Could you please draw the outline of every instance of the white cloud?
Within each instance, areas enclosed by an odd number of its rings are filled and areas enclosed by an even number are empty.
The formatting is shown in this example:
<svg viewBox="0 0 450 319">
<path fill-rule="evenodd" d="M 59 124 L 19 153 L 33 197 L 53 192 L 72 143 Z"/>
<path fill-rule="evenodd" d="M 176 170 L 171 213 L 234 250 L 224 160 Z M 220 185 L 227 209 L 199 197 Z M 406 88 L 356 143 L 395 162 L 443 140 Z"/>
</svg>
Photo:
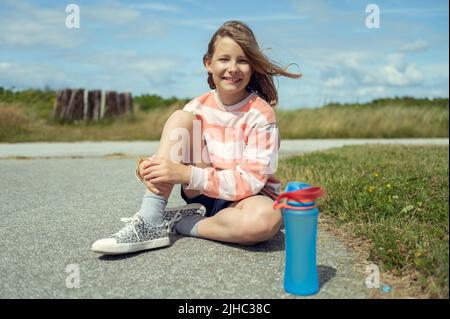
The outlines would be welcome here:
<svg viewBox="0 0 450 319">
<path fill-rule="evenodd" d="M 328 88 L 337 88 L 341 87 L 345 84 L 345 80 L 344 77 L 340 76 L 339 77 L 331 78 L 326 80 L 324 84 L 325 87 Z"/>
<path fill-rule="evenodd" d="M 259 22 L 273 22 L 302 20 L 305 18 L 297 14 L 274 13 L 269 15 L 247 16 L 219 17 L 221 18 L 205 18 L 183 19 L 172 20 L 173 25 L 174 24 L 198 27 L 206 29 L 215 31 L 219 27 L 227 20 L 234 20 L 245 21 L 246 23 Z"/>
<path fill-rule="evenodd" d="M 398 68 L 405 68 L 405 54 L 403 53 L 395 52 L 397 53 L 388 54 L 386 57 L 387 63 L 392 66 Z"/>
<path fill-rule="evenodd" d="M 322 80 L 326 88 L 337 88 L 345 82 L 356 88 L 362 86 L 366 87 L 373 86 L 373 87 L 386 86 L 403 87 L 416 86 L 422 83 L 424 79 L 424 75 L 420 69 L 414 64 L 405 62 L 405 53 L 397 53 L 387 54 L 385 58 L 380 60 L 379 56 L 374 55 L 361 52 L 345 52 L 336 54 L 325 62 L 325 66 L 321 68 Z"/>
<path fill-rule="evenodd" d="M 0 45 L 4 45 L 22 47 L 31 47 L 37 45 L 48 45 L 61 48 L 71 48 L 76 47 L 84 41 L 79 32 L 73 32 L 65 27 L 65 21 L 66 15 L 64 8 L 60 10 L 43 8 L 22 2 L 6 2 L 5 4 L 12 8 L 8 10 L 8 14 L 0 14 L 1 21 L 0 26 Z"/>
<path fill-rule="evenodd" d="M 161 3 L 156 3 L 152 2 L 154 3 L 150 3 L 136 4 L 129 6 L 136 9 L 145 10 L 147 10 L 165 12 L 176 13 L 182 11 L 180 7 L 174 5 L 170 5 Z"/>
<path fill-rule="evenodd" d="M 86 5 L 80 6 L 80 15 L 82 19 L 86 19 L 89 23 L 97 24 L 100 22 L 105 23 L 111 25 L 122 25 L 131 23 L 140 19 L 141 15 L 139 11 L 129 6 L 120 3 L 116 1 L 108 1 L 98 5 Z"/>
<path fill-rule="evenodd" d="M 415 52 L 424 51 L 428 49 L 429 47 L 428 43 L 422 40 L 416 40 L 416 41 L 408 43 L 403 44 L 400 48 L 400 51 L 403 52 Z"/>
<path fill-rule="evenodd" d="M 356 90 L 356 92 L 357 96 L 362 97 L 369 97 L 369 99 L 373 96 L 386 94 L 386 88 L 382 86 L 376 86 L 372 87 L 361 87 Z"/>
<path fill-rule="evenodd" d="M 115 51 L 111 52 L 92 52 L 87 55 L 72 55 L 66 58 L 76 72 L 73 77 L 77 83 L 76 85 L 91 89 L 95 88 L 100 89 L 139 92 L 147 92 L 151 91 L 160 95 L 170 93 L 176 82 L 183 81 L 186 83 L 186 76 L 180 73 L 179 69 L 183 70 L 181 59 L 176 56 L 171 56 L 153 55 L 150 53 L 137 53 L 133 51 Z M 173 91 L 171 95 L 177 95 L 177 91 Z"/>
<path fill-rule="evenodd" d="M 0 69 L 3 70 L 10 69 L 13 65 L 12 63 L 4 62 L 0 62 Z"/>
<path fill-rule="evenodd" d="M 389 85 L 398 86 L 412 86 L 417 85 L 421 83 L 423 79 L 423 75 L 421 71 L 417 69 L 416 64 L 407 65 L 403 72 L 395 67 L 391 65 L 387 65 L 383 67 L 381 71 L 380 76 L 384 82 Z"/>
<path fill-rule="evenodd" d="M 15 47 L 25 47 L 48 46 L 65 49 L 78 47 L 92 36 L 92 30 L 99 27 L 105 27 L 110 28 L 119 25 L 129 28 L 135 27 L 132 31 L 136 34 L 152 35 L 162 33 L 162 27 L 153 21 L 148 21 L 142 22 L 140 11 L 116 1 L 106 1 L 101 4 L 89 5 L 79 5 L 80 9 L 80 29 L 68 29 L 65 25 L 65 20 L 68 14 L 65 11 L 65 6 L 60 6 L 49 8 L 35 5 L 25 2 L 6 1 L 7 10 L 0 14 L 0 45 Z M 135 22 L 139 22 L 139 26 L 134 25 Z M 96 39 L 89 39 L 89 41 L 96 41 Z"/>
<path fill-rule="evenodd" d="M 63 87 L 69 85 L 70 78 L 65 72 L 49 64 L 20 64 L 8 62 L 0 62 L 0 83 L 10 84 L 11 82 L 13 87 L 20 88 L 44 88 L 44 86 L 49 85 L 52 87 Z"/>
</svg>

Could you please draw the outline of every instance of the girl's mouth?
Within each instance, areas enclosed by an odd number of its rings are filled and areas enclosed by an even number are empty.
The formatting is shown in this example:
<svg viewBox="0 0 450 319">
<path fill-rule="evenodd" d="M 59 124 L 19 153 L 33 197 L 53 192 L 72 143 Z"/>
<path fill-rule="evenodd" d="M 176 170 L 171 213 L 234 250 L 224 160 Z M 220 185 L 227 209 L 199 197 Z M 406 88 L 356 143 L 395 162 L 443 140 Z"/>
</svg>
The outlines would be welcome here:
<svg viewBox="0 0 450 319">
<path fill-rule="evenodd" d="M 238 78 L 224 77 L 223 78 L 224 80 L 231 83 L 237 83 L 241 81 L 242 80 Z"/>
</svg>

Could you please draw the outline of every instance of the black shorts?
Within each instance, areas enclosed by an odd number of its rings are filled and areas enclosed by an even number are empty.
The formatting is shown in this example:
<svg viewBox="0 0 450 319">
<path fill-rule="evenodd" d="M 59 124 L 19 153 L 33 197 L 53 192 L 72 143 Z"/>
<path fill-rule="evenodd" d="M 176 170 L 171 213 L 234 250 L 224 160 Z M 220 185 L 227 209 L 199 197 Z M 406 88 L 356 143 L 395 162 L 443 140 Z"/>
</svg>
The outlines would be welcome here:
<svg viewBox="0 0 450 319">
<path fill-rule="evenodd" d="M 202 194 L 190 199 L 186 196 L 184 192 L 183 187 L 181 187 L 181 197 L 185 200 L 187 204 L 195 203 L 199 203 L 206 207 L 206 216 L 209 217 L 213 216 L 218 212 L 223 209 L 229 206 L 234 201 L 223 200 L 225 199 L 212 198 Z"/>
<path fill-rule="evenodd" d="M 223 209 L 228 207 L 233 201 L 226 200 L 222 199 L 209 197 L 202 194 L 190 199 L 186 196 L 184 192 L 183 187 L 181 187 L 181 196 L 187 204 L 195 203 L 199 203 L 206 207 L 206 216 L 209 217 L 214 216 L 218 212 Z M 265 196 L 270 197 L 263 193 L 259 193 L 256 195 L 261 195 Z"/>
</svg>

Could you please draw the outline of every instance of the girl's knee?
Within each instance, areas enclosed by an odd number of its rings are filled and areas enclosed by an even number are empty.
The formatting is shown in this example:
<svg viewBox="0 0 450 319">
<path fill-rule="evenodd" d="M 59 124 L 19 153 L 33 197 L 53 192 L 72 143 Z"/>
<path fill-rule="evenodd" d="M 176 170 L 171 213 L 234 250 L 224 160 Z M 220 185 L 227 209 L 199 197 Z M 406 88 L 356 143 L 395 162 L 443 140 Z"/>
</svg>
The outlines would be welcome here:
<svg viewBox="0 0 450 319">
<path fill-rule="evenodd" d="M 260 212 L 262 213 L 254 212 L 250 217 L 245 219 L 240 228 L 241 238 L 243 244 L 249 245 L 264 241 L 270 240 L 279 230 L 282 222 L 281 218 L 281 214 L 277 211 L 271 210 L 272 211 Z"/>
<path fill-rule="evenodd" d="M 193 121 L 195 117 L 193 113 L 182 110 L 175 110 L 177 111 L 173 112 L 166 123 L 174 124 L 179 126 L 182 127 L 192 127 Z"/>
</svg>

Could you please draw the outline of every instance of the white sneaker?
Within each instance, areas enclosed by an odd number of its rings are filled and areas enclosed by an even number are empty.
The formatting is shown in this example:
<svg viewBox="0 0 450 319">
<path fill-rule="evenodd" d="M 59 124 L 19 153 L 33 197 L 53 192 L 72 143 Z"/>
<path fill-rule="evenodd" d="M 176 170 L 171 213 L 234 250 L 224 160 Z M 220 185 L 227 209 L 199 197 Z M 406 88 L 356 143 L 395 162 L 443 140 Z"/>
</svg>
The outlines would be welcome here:
<svg viewBox="0 0 450 319">
<path fill-rule="evenodd" d="M 132 218 L 122 218 L 121 220 L 129 223 L 118 232 L 107 238 L 98 240 L 94 242 L 91 248 L 94 252 L 105 254 L 121 254 L 169 246 L 170 242 L 169 233 L 174 233 L 174 226 L 178 221 L 184 217 L 196 214 L 205 215 L 206 211 L 205 207 L 200 204 L 194 203 L 173 208 L 169 208 L 165 210 L 164 220 L 162 225 L 156 226 L 145 223 L 142 217 L 137 212 Z"/>
</svg>

